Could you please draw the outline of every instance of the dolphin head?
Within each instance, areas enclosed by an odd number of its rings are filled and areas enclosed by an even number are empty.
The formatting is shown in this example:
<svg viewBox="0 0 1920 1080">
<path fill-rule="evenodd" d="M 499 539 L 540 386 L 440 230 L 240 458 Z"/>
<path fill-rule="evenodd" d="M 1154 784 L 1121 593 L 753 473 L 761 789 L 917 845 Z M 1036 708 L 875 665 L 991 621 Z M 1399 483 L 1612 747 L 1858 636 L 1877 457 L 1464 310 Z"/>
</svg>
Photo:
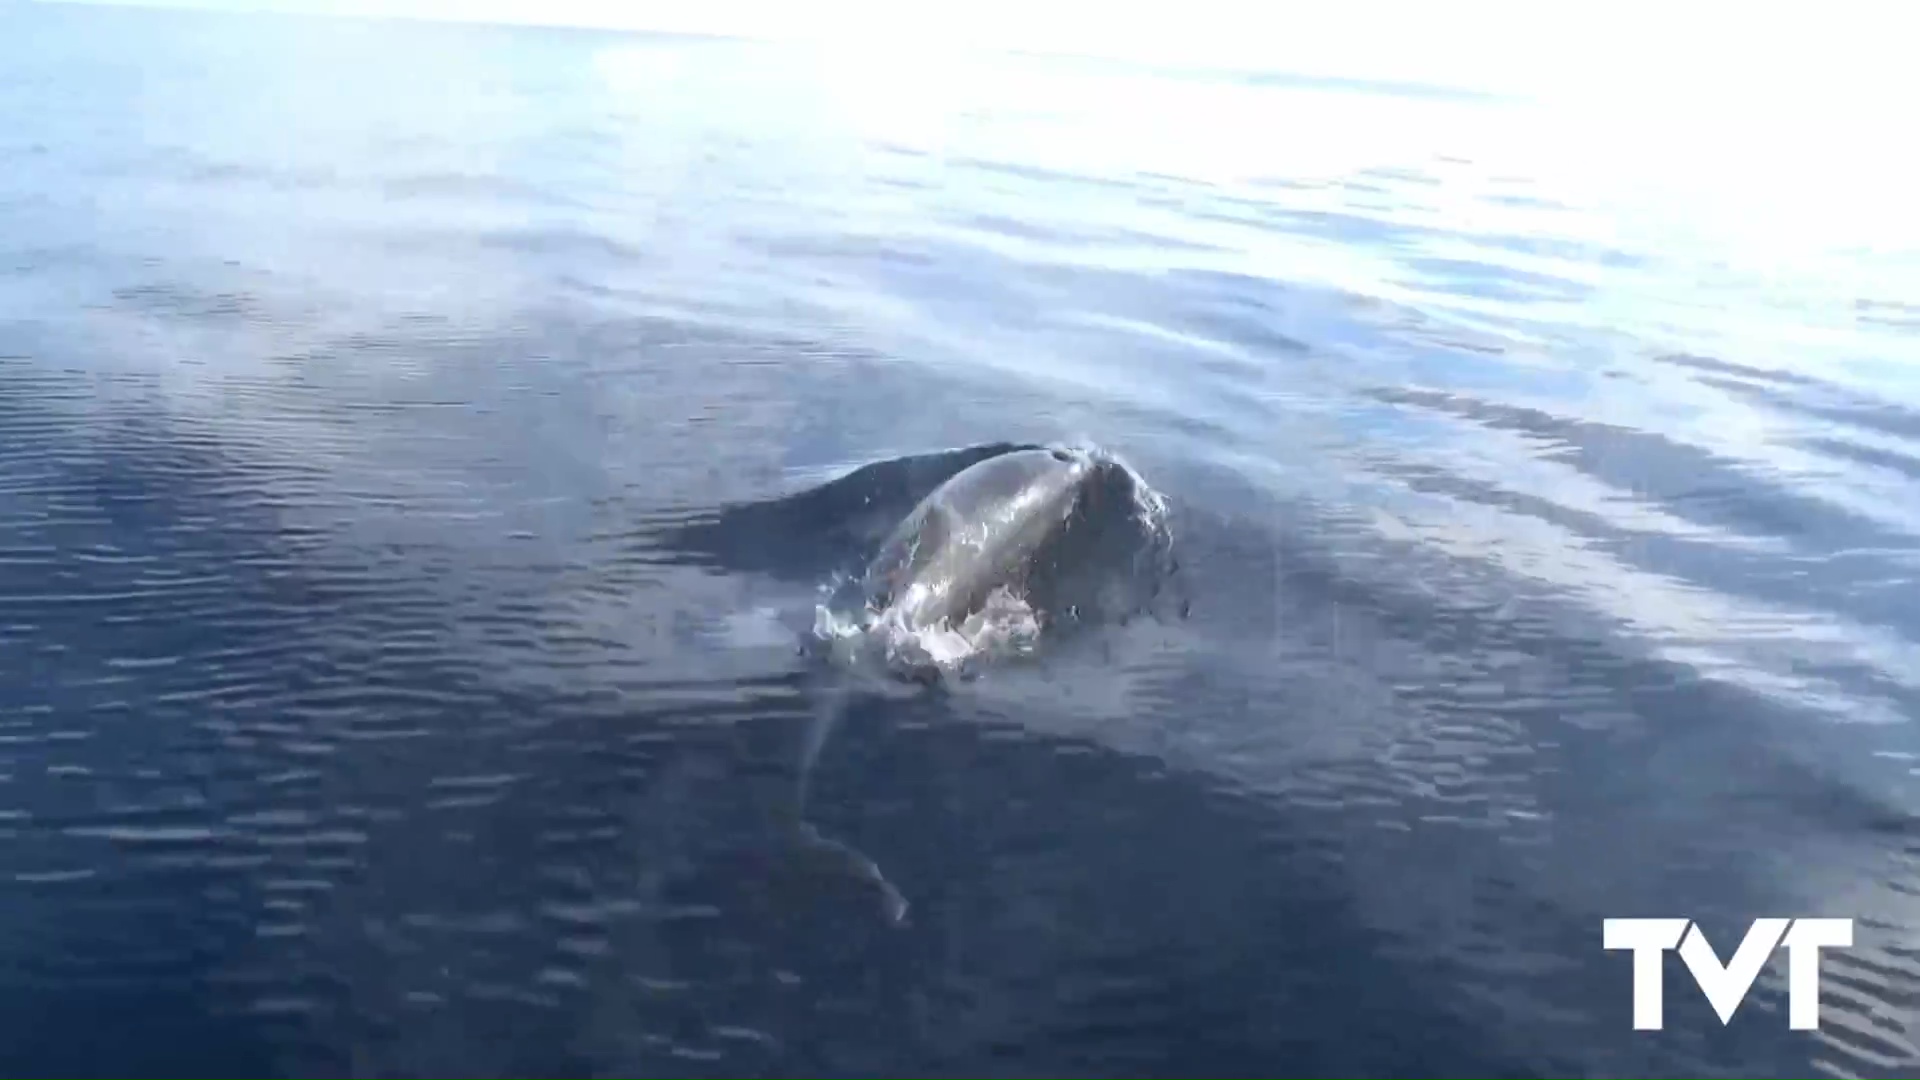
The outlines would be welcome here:
<svg viewBox="0 0 1920 1080">
<path fill-rule="evenodd" d="M 905 629 L 921 629 L 961 619 L 976 611 L 997 588 L 1020 588 L 1037 557 L 1070 521 L 1097 469 L 1092 458 L 1064 449 L 1022 450 L 987 459 L 960 472 L 929 494 L 888 537 L 861 580 L 868 609 L 886 614 Z"/>
<path fill-rule="evenodd" d="M 1098 449 L 1021 448 L 985 458 L 954 474 L 921 499 L 885 539 L 862 573 L 841 583 L 834 595 L 816 610 L 814 628 L 802 650 L 819 650 L 847 668 L 931 681 L 1005 649 L 1025 653 L 1042 633 L 1125 621 L 1148 610 L 1172 566 L 1164 502 L 1128 465 Z"/>
</svg>

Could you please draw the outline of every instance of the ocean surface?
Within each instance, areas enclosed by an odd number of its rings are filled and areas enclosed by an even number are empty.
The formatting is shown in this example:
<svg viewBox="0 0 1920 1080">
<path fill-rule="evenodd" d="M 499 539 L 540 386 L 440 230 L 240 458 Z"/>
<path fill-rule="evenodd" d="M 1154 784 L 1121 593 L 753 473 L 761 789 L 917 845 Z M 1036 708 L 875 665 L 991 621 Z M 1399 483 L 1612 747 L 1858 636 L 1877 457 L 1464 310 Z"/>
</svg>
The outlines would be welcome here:
<svg viewBox="0 0 1920 1080">
<path fill-rule="evenodd" d="M 127 1076 L 1914 1076 L 1920 1052 L 1920 274 L 1910 186 L 1824 157 L 1847 142 L 1768 140 L 1773 122 L 1673 107 L 1634 114 L 1466 90 L 1040 59 L 402 22 L 0 6 L 0 1074 Z M 1166 497 L 1186 606 L 1115 623 L 947 690 L 856 699 L 813 776 L 813 819 L 882 865 L 913 907 L 897 927 L 834 882 L 789 874 L 768 839 L 818 687 L 789 619 L 887 520 L 983 446 L 1064 441 L 1108 448 Z M 1826 952 L 1821 1031 L 1789 1031 L 1782 956 L 1726 1027 L 1669 958 L 1666 1031 L 1631 1030 L 1630 957 L 1602 949 L 1603 917 L 1693 917 L 1725 956 L 1756 916 L 1855 918 L 1855 946 Z"/>
</svg>

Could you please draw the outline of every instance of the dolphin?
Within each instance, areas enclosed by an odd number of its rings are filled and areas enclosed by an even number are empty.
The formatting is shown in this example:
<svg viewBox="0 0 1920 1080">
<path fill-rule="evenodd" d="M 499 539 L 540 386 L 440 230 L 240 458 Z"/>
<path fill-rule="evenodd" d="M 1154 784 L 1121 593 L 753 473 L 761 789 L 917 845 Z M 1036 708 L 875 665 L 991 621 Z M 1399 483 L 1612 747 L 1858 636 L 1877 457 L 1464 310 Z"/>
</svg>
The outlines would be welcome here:
<svg viewBox="0 0 1920 1080">
<path fill-rule="evenodd" d="M 1093 458 L 1057 448 L 1017 451 L 986 459 L 959 472 L 926 496 L 892 532 L 858 581 L 865 604 L 875 623 L 914 632 L 956 624 L 981 608 L 995 589 L 1021 590 L 1040 553 L 1066 528 L 1097 471 Z"/>
<path fill-rule="evenodd" d="M 1037 563 L 1070 525 L 1086 497 L 1102 479 L 1102 463 L 1088 454 L 1062 449 L 1026 449 L 994 456 L 969 466 L 934 489 L 892 530 L 862 574 L 851 580 L 831 606 L 859 606 L 864 640 L 875 630 L 883 636 L 953 628 L 981 610 L 995 592 L 1003 589 L 1022 594 Z M 878 888 L 889 922 L 903 922 L 908 904 L 869 858 L 822 835 L 803 819 L 809 780 L 821 750 L 845 710 L 848 692 L 844 683 L 814 712 L 800 756 L 793 820 L 801 850 Z M 916 664 L 909 673 L 922 682 L 938 680 L 940 664 Z"/>
</svg>

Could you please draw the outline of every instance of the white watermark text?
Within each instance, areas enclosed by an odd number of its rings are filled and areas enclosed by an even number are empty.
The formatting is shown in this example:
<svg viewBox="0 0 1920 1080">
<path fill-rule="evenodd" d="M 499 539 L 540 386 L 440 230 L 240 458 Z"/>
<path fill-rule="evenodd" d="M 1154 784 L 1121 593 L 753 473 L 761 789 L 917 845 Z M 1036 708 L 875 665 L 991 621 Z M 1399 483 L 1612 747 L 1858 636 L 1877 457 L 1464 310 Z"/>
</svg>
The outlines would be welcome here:
<svg viewBox="0 0 1920 1080">
<path fill-rule="evenodd" d="M 1723 1025 L 1730 1021 L 1770 957 L 1780 947 L 1788 953 L 1789 1028 L 1813 1031 L 1818 1025 L 1820 998 L 1820 949 L 1848 947 L 1853 944 L 1853 920 L 1840 918 L 1761 918 L 1754 921 L 1730 959 L 1724 964 L 1697 924 L 1685 918 L 1611 918 L 1603 920 L 1604 949 L 1632 952 L 1633 1027 L 1638 1030 L 1661 1030 L 1664 1025 L 1664 955 L 1675 948 Z"/>
</svg>

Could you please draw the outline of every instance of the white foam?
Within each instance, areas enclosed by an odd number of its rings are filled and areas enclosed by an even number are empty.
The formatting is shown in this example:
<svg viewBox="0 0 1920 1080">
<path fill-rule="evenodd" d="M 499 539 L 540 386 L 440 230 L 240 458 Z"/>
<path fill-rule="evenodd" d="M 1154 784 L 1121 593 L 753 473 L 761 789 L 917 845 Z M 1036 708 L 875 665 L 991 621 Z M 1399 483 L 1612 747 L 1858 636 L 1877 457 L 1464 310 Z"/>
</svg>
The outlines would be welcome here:
<svg viewBox="0 0 1920 1080">
<path fill-rule="evenodd" d="M 831 644 L 834 657 L 850 664 L 879 662 L 894 671 L 909 672 L 930 668 L 953 670 L 979 658 L 1031 652 L 1040 632 L 1039 616 L 1024 598 L 1004 587 L 994 590 L 980 608 L 957 623 L 947 619 L 922 628 L 908 625 L 894 609 L 841 614 L 822 604 L 815 607 L 814 635 Z"/>
</svg>

